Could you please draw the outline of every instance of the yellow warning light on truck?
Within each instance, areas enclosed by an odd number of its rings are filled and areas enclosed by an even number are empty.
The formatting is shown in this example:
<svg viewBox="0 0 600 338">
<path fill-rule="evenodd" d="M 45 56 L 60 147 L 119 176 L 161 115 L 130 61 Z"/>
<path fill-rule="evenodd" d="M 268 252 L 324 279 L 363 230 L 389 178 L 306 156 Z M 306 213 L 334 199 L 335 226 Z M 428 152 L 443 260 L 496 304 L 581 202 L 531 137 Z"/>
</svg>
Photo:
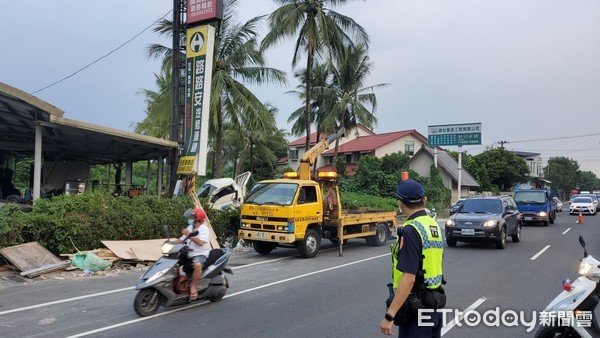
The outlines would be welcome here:
<svg viewBox="0 0 600 338">
<path fill-rule="evenodd" d="M 283 174 L 283 178 L 292 179 L 298 179 L 298 173 L 296 172 L 286 172 L 284 173 Z"/>
<path fill-rule="evenodd" d="M 337 172 L 331 171 L 327 171 L 329 172 L 319 172 L 318 175 L 319 178 L 337 178 L 338 176 Z"/>
</svg>

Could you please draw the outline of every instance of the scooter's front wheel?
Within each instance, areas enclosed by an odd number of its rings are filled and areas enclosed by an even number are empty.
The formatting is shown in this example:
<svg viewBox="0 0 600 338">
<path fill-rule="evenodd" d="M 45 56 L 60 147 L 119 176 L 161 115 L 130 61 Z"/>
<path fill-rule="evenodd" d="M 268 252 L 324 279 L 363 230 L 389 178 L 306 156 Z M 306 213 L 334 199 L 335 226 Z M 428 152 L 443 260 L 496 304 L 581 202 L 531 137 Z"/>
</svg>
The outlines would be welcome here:
<svg viewBox="0 0 600 338">
<path fill-rule="evenodd" d="M 557 337 L 566 338 L 578 338 L 581 336 L 568 326 L 541 326 L 535 334 L 535 338 L 553 338 Z"/>
<path fill-rule="evenodd" d="M 136 312 L 139 316 L 144 317 L 149 316 L 155 314 L 161 305 L 163 296 L 160 292 L 153 288 L 145 289 L 138 292 L 135 298 L 134 303 L 134 308 Z"/>
</svg>

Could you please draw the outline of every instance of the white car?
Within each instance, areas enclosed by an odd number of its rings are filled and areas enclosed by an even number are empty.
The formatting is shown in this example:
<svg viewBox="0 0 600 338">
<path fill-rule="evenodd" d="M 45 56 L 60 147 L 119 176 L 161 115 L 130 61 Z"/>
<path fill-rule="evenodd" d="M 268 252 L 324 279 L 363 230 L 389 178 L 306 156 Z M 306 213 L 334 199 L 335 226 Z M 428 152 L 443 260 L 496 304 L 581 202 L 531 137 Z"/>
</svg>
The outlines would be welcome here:
<svg viewBox="0 0 600 338">
<path fill-rule="evenodd" d="M 597 213 L 596 207 L 591 197 L 575 197 L 572 201 L 570 205 L 569 210 L 570 215 L 581 213 L 587 213 L 593 215 Z"/>
<path fill-rule="evenodd" d="M 554 200 L 557 204 L 557 212 L 562 212 L 563 204 L 557 197 L 552 198 L 554 199 Z"/>
</svg>

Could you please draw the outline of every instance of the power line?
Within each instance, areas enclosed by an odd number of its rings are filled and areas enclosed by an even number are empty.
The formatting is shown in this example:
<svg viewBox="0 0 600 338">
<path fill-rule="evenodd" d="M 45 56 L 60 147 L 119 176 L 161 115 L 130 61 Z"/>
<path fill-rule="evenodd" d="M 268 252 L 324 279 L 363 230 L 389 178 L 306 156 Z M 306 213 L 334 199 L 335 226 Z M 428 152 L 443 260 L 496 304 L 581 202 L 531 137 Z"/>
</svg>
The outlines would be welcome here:
<svg viewBox="0 0 600 338">
<path fill-rule="evenodd" d="M 49 85 L 30 93 L 31 94 L 35 94 L 49 88 L 70 78 L 105 58 L 126 45 L 142 34 L 172 12 L 170 9 L 168 12 L 138 33 L 131 38 L 106 54 L 100 57 L 92 62 L 81 68 L 71 74 L 56 81 Z"/>
<path fill-rule="evenodd" d="M 591 134 L 586 134 L 574 136 L 555 137 L 553 138 L 533 139 L 528 140 L 508 141 L 501 141 L 497 143 L 503 142 L 506 143 L 524 143 L 529 142 L 548 141 L 559 140 L 577 138 L 587 137 L 596 136 L 600 136 L 600 133 L 595 133 Z"/>
</svg>

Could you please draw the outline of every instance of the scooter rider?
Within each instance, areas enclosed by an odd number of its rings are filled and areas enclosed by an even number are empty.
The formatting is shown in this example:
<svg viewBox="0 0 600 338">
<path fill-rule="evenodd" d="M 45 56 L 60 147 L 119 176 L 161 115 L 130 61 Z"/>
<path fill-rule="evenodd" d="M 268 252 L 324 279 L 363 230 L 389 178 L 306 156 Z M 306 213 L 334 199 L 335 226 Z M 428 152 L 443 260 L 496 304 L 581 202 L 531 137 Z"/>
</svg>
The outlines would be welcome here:
<svg viewBox="0 0 600 338">
<path fill-rule="evenodd" d="M 207 216 L 205 210 L 198 208 L 193 209 L 190 217 L 193 219 L 193 223 L 181 231 L 183 236 L 177 241 L 182 243 L 189 234 L 196 230 L 199 232 L 196 236 L 188 238 L 188 246 L 191 250 L 188 254 L 188 258 L 192 259 L 194 269 L 190 286 L 190 293 L 189 300 L 195 300 L 198 298 L 197 287 L 198 282 L 201 278 L 203 265 L 206 261 L 211 249 L 210 244 L 209 230 L 205 222 Z"/>
</svg>

